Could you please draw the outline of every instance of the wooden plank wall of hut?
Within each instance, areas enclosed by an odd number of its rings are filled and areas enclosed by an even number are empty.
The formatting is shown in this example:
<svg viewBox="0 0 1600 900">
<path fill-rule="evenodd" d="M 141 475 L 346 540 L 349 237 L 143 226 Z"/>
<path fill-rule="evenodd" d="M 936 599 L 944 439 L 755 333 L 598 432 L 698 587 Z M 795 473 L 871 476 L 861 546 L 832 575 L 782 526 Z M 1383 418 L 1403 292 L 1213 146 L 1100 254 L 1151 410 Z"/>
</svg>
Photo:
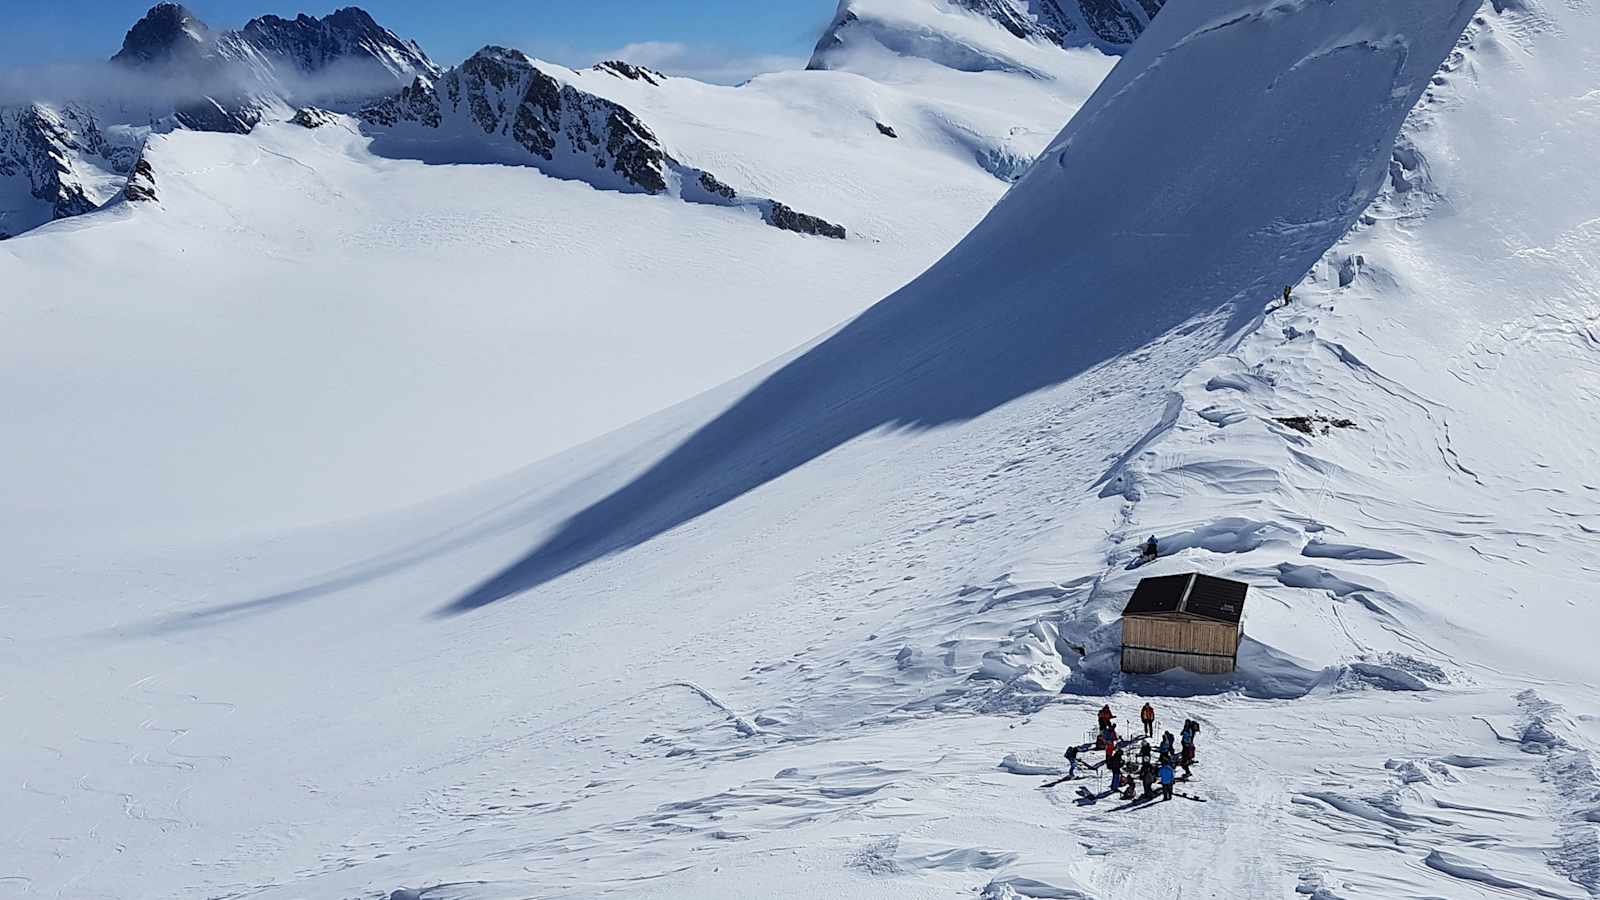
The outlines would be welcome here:
<svg viewBox="0 0 1600 900">
<path fill-rule="evenodd" d="M 1193 654 L 1212 654 L 1231 657 L 1236 655 L 1239 642 L 1239 626 L 1224 623 L 1147 617 L 1130 617 L 1123 620 L 1123 642 L 1124 646 Z"/>
<path fill-rule="evenodd" d="M 1121 668 L 1125 672 L 1140 674 L 1159 674 L 1175 667 L 1202 674 L 1227 674 L 1235 671 L 1235 660 L 1229 657 L 1205 656 L 1128 648 L 1122 650 Z"/>
</svg>

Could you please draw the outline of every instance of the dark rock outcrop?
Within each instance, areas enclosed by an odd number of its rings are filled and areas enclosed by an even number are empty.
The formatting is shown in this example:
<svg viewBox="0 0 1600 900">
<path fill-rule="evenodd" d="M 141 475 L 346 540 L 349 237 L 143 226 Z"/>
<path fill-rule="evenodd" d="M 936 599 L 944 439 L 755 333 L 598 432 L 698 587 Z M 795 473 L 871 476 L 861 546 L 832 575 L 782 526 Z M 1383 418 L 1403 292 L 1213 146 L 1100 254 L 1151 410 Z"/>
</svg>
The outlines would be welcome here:
<svg viewBox="0 0 1600 900">
<path fill-rule="evenodd" d="M 337 122 L 337 114 L 315 107 L 304 107 L 297 110 L 291 119 L 291 123 L 309 129 L 315 129 Z"/>
<path fill-rule="evenodd" d="M 359 111 L 359 118 L 373 125 L 388 128 L 407 122 L 413 122 L 428 128 L 438 128 L 442 122 L 438 95 L 430 82 L 418 76 L 414 82 L 397 93 Z"/>
<path fill-rule="evenodd" d="M 710 194 L 721 197 L 729 201 L 737 200 L 737 192 L 730 186 L 723 183 L 707 172 L 702 171 L 699 175 L 699 184 Z"/>
<path fill-rule="evenodd" d="M 595 71 L 602 72 L 625 79 L 645 82 L 657 87 L 668 78 L 665 74 L 645 67 L 638 66 L 619 60 L 607 60 L 599 63 L 592 67 Z"/>
<path fill-rule="evenodd" d="M 135 165 L 134 170 L 124 190 L 125 199 L 130 202 L 140 203 L 157 201 L 157 196 L 155 188 L 155 174 L 153 168 L 147 160 L 141 157 Z"/>
<path fill-rule="evenodd" d="M 1071 11 L 1075 9 L 1088 31 L 1100 44 L 1115 48 L 1125 48 L 1135 41 L 1155 12 L 1148 11 L 1152 5 L 1157 13 L 1163 0 L 1070 0 L 1040 0 L 1040 19 L 1054 29 L 1061 30 L 1075 23 Z"/>
<path fill-rule="evenodd" d="M 898 135 L 895 129 L 885 123 L 877 122 L 875 124 L 878 131 L 884 136 L 894 139 L 898 139 Z"/>
<path fill-rule="evenodd" d="M 249 134 L 262 119 L 262 110 L 258 104 L 249 100 L 207 97 L 198 101 L 185 104 L 175 109 L 174 114 L 176 121 L 187 130 L 232 134 Z"/>
<path fill-rule="evenodd" d="M 767 223 L 780 229 L 805 234 L 843 240 L 847 237 L 847 229 L 817 217 L 798 212 L 787 206 L 776 201 L 770 201 L 764 212 L 764 218 Z"/>
</svg>

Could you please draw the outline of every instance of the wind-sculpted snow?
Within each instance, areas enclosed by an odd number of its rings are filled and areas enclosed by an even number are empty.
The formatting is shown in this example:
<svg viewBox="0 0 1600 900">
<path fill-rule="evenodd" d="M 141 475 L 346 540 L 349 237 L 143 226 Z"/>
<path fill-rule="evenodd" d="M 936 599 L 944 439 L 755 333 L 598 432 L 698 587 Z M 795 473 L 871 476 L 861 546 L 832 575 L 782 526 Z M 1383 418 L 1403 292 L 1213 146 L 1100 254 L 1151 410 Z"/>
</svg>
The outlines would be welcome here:
<svg viewBox="0 0 1600 900">
<path fill-rule="evenodd" d="M 1367 13 L 1351 34 L 1345 8 L 1318 3 L 1256 4 L 1213 0 L 1167 11 L 989 217 L 929 272 L 785 364 L 639 477 L 575 515 L 542 545 L 449 606 L 456 613 L 501 600 L 683 524 L 857 437 L 884 428 L 928 428 L 966 420 L 1050 385 L 1059 384 L 1182 327 L 1218 346 L 1256 315 L 1260 303 L 1299 278 L 1355 223 L 1383 182 L 1398 129 L 1475 10 L 1471 3 L 1410 0 Z"/>
</svg>

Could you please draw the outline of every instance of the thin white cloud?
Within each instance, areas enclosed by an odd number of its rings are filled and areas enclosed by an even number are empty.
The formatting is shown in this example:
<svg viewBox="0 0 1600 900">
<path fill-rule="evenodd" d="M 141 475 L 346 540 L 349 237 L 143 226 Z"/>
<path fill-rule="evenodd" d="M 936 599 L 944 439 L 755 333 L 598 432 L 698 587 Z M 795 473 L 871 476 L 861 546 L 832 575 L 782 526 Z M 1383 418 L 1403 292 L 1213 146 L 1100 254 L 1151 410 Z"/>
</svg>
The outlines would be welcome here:
<svg viewBox="0 0 1600 900">
<path fill-rule="evenodd" d="M 738 54 L 716 47 L 652 41 L 632 43 L 597 56 L 594 60 L 616 59 L 658 70 L 669 75 L 678 75 L 712 83 L 737 84 L 763 73 L 799 69 L 805 66 L 807 58 L 775 54 Z"/>
</svg>

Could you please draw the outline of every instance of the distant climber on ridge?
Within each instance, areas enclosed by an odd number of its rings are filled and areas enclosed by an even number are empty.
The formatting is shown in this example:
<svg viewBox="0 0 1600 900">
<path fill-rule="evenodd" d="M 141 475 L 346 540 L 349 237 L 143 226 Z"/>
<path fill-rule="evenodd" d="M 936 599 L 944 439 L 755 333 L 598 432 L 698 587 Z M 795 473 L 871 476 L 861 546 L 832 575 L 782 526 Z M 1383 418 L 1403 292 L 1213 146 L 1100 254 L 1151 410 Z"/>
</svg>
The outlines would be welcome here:
<svg viewBox="0 0 1600 900">
<path fill-rule="evenodd" d="M 1151 535 L 1143 547 L 1140 559 L 1141 564 L 1151 562 L 1158 558 L 1159 554 L 1159 547 L 1156 536 Z"/>
</svg>

